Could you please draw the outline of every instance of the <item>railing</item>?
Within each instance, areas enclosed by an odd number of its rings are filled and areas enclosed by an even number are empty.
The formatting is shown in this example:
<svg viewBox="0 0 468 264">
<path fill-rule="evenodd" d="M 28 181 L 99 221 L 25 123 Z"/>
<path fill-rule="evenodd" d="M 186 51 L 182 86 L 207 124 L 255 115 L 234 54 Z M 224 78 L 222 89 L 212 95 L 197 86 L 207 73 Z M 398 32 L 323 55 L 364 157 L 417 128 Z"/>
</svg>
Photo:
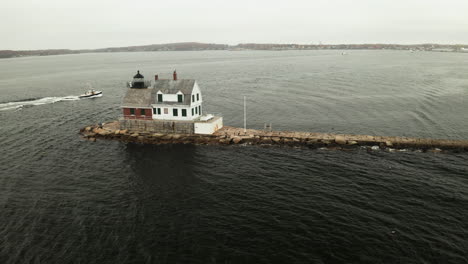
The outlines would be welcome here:
<svg viewBox="0 0 468 264">
<path fill-rule="evenodd" d="M 210 114 L 216 117 L 223 117 L 222 113 L 217 112 L 219 113 L 214 113 L 208 112 L 210 113 L 203 113 L 203 115 L 209 115 Z"/>
<path fill-rule="evenodd" d="M 206 113 L 202 115 L 195 119 L 195 121 L 200 122 L 211 122 L 214 118 L 218 117 L 222 117 L 222 114 L 220 113 Z M 205 120 L 204 121 L 204 117 L 209 116 L 207 115 L 211 115 L 211 117 L 209 119 Z"/>
<path fill-rule="evenodd" d="M 144 88 L 150 87 L 151 85 L 151 81 L 144 81 Z M 133 82 L 127 82 L 126 84 L 127 88 L 133 88 Z"/>
</svg>

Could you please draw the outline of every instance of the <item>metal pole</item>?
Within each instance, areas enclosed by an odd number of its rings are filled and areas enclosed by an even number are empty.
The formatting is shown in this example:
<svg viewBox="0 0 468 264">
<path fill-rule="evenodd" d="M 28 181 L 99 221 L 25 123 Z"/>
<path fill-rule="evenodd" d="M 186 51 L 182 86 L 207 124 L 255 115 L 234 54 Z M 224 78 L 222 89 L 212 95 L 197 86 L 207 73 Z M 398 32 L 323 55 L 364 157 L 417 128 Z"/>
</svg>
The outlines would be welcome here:
<svg viewBox="0 0 468 264">
<path fill-rule="evenodd" d="M 244 133 L 246 133 L 246 96 L 244 96 Z"/>
</svg>

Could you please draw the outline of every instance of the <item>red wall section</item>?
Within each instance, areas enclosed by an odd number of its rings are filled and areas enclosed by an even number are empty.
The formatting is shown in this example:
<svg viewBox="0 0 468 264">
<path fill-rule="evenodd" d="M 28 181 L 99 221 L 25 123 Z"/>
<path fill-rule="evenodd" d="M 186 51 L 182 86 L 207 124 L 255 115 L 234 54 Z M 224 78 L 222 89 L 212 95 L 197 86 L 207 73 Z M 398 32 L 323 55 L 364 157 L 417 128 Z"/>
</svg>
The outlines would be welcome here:
<svg viewBox="0 0 468 264">
<path fill-rule="evenodd" d="M 152 108 L 135 108 L 135 112 L 134 110 L 135 115 L 131 115 L 130 112 L 130 108 L 123 108 L 123 115 L 125 119 L 136 119 L 151 120 L 152 118 Z M 141 115 L 141 109 L 145 109 L 145 116 Z"/>
</svg>

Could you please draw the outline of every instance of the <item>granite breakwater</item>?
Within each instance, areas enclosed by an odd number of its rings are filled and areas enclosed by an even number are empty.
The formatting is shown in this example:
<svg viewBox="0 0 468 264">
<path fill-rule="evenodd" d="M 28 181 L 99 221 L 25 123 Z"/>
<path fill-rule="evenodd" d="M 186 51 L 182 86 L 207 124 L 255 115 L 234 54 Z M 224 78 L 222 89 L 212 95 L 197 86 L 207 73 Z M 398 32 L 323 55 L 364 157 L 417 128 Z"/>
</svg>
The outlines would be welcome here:
<svg viewBox="0 0 468 264">
<path fill-rule="evenodd" d="M 188 144 L 227 145 L 236 144 L 259 145 L 279 145 L 315 148 L 325 147 L 331 149 L 348 149 L 360 146 L 367 147 L 372 150 L 384 149 L 390 151 L 396 151 L 406 149 L 414 149 L 433 152 L 439 152 L 448 150 L 455 151 L 468 151 L 468 140 L 431 139 L 407 137 L 397 137 L 358 135 L 301 132 L 281 131 L 270 131 L 247 129 L 244 133 L 244 129 L 226 126 L 211 135 L 187 134 L 161 133 L 153 133 L 142 131 L 121 130 L 118 120 L 104 124 L 88 126 L 80 130 L 80 134 L 85 138 L 91 141 L 95 141 L 98 139 L 106 139 L 147 144 Z"/>
</svg>

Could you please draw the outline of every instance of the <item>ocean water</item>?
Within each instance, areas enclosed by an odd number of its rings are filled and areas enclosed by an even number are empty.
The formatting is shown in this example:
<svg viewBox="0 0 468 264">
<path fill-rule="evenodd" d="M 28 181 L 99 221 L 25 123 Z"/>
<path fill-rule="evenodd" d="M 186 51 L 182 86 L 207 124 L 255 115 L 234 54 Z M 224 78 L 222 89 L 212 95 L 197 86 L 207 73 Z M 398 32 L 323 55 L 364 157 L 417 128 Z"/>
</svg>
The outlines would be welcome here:
<svg viewBox="0 0 468 264">
<path fill-rule="evenodd" d="M 462 139 L 468 139 L 468 54 L 392 51 L 350 51 L 344 56 L 338 51 L 201 51 L 195 52 L 110 53 L 0 59 L 0 263 L 468 263 L 468 153 L 435 154 L 412 151 L 397 153 L 359 150 L 343 151 L 286 147 L 173 145 L 157 146 L 105 141 L 90 142 L 81 139 L 77 133 L 83 126 L 117 119 L 126 82 L 139 70 L 149 79 L 155 74 L 168 79 L 176 68 L 180 78 L 195 78 L 203 91 L 205 112 L 222 113 L 226 125 L 243 126 L 243 95 L 247 96 L 247 122 L 249 128 L 263 128 L 264 123 L 272 123 L 274 129 L 283 130 Z M 101 98 L 80 100 L 76 97 L 90 86 L 105 93 Z"/>
</svg>

